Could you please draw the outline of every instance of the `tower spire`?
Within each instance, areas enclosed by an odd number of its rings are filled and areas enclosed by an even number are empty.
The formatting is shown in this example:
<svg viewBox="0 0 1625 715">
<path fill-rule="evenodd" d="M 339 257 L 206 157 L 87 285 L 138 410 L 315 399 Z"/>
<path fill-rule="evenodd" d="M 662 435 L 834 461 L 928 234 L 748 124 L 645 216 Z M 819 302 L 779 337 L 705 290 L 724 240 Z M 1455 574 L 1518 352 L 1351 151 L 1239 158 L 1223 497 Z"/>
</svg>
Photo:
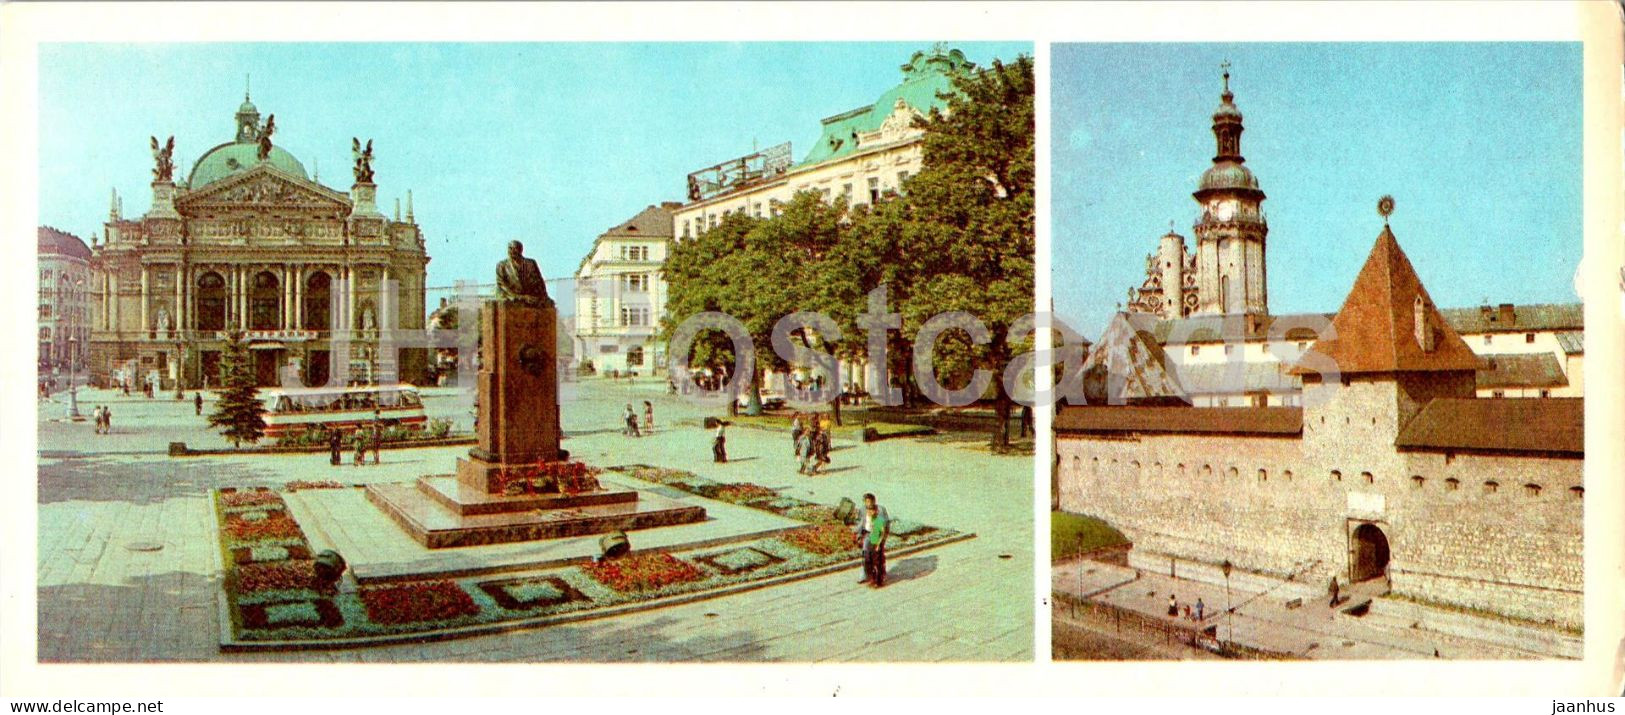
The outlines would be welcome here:
<svg viewBox="0 0 1625 715">
<path fill-rule="evenodd" d="M 1233 96 L 1228 86 L 1230 62 L 1226 58 L 1220 65 L 1222 70 L 1223 86 L 1223 90 L 1222 97 L 1228 102 Z"/>
<path fill-rule="evenodd" d="M 245 102 L 250 101 L 251 89 L 251 74 L 245 72 Z"/>
</svg>

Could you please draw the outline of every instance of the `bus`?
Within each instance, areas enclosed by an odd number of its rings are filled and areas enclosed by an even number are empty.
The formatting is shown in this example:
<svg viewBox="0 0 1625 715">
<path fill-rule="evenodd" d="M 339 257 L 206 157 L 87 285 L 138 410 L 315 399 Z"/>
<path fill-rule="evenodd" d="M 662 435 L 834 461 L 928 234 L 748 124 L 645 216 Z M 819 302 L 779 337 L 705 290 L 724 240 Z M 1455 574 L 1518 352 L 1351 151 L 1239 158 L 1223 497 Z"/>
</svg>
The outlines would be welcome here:
<svg viewBox="0 0 1625 715">
<path fill-rule="evenodd" d="M 376 419 L 382 427 L 402 427 L 419 431 L 425 427 L 426 419 L 420 396 L 415 386 L 407 384 L 369 386 L 268 389 L 263 392 L 265 436 L 273 439 L 286 435 L 295 435 L 314 429 L 349 431 L 372 425 Z"/>
</svg>

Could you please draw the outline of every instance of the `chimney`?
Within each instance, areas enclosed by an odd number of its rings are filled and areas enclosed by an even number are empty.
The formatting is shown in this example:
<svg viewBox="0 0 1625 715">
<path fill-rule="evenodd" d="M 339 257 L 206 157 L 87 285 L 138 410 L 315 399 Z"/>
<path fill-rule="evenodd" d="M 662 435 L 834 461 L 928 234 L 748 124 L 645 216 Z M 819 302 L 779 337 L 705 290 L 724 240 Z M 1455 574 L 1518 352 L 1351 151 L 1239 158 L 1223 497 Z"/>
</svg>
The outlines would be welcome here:
<svg viewBox="0 0 1625 715">
<path fill-rule="evenodd" d="M 1509 325 L 1515 324 L 1516 320 L 1514 304 L 1510 303 L 1501 303 L 1498 307 L 1498 318 L 1499 322 Z"/>
</svg>

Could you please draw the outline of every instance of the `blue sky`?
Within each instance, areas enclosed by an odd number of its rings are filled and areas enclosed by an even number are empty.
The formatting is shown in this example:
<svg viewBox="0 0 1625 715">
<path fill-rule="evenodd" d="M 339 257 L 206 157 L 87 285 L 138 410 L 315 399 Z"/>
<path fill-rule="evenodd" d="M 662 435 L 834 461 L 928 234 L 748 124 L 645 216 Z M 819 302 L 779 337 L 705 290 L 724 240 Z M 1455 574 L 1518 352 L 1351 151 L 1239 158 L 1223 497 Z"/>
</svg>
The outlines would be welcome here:
<svg viewBox="0 0 1625 715">
<path fill-rule="evenodd" d="M 597 235 L 653 203 L 684 199 L 686 174 L 762 147 L 790 140 L 798 160 L 819 136 L 819 119 L 870 103 L 901 80 L 899 67 L 928 42 L 911 43 L 463 44 L 204 44 L 56 44 L 40 48 L 40 222 L 84 237 L 105 220 L 112 186 L 124 197 L 125 216 L 138 216 L 150 206 L 150 136 L 176 136 L 177 179 L 186 175 L 202 152 L 233 137 L 233 116 L 243 97 L 245 74 L 251 75 L 253 99 L 262 115 L 276 114 L 276 141 L 330 186 L 346 191 L 352 182 L 350 137 L 373 138 L 380 208 L 387 213 L 412 189 L 417 219 L 429 241 L 429 286 L 449 286 L 456 278 L 487 282 L 509 239 L 520 238 L 549 279 L 570 277 Z M 1031 43 L 952 43 L 978 64 L 1032 52 Z"/>
<path fill-rule="evenodd" d="M 1193 250 L 1196 204 L 1190 195 L 1215 152 L 1210 120 L 1221 93 L 1220 62 L 1230 60 L 1234 101 L 1246 117 L 1241 150 L 1266 195 L 1269 306 L 1274 313 L 1337 311 L 1382 226 L 1374 205 L 1384 193 L 1396 197 L 1392 228 L 1437 304 L 1451 308 L 1491 302 L 1576 302 L 1572 278 L 1581 255 L 1581 46 L 1577 43 L 1169 44 L 1057 44 L 1052 46 L 1052 188 L 1054 301 L 1057 312 L 1087 336 L 1098 335 L 1116 306 L 1144 279 L 1144 264 L 1171 220 Z"/>
</svg>

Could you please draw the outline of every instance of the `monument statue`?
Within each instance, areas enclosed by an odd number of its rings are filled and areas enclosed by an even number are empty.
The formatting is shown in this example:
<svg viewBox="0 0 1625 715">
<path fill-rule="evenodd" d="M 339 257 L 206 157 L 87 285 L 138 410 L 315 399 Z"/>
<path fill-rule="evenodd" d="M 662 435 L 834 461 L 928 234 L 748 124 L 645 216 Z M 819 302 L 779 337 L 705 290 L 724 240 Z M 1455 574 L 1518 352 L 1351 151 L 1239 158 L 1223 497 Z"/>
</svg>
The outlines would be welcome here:
<svg viewBox="0 0 1625 715">
<path fill-rule="evenodd" d="M 159 337 L 167 337 L 169 333 L 170 323 L 169 315 L 166 308 L 159 308 L 157 312 L 156 327 L 157 333 Z"/>
<path fill-rule="evenodd" d="M 353 171 L 357 183 L 373 183 L 374 177 L 374 172 L 371 165 L 373 157 L 372 139 L 367 140 L 364 151 L 359 138 L 352 138 L 353 145 L 352 150 L 355 163 Z"/>
<path fill-rule="evenodd" d="M 508 258 L 498 264 L 496 271 L 496 300 L 500 302 L 508 302 L 537 306 L 550 304 L 544 280 L 535 261 L 524 256 L 522 242 L 515 240 L 508 243 Z"/>
<path fill-rule="evenodd" d="M 171 182 L 174 168 L 172 157 L 175 145 L 174 137 L 170 136 L 167 142 L 161 146 L 155 135 L 151 140 L 151 146 L 156 165 L 153 170 L 154 180 L 158 182 Z"/>
<path fill-rule="evenodd" d="M 266 123 L 258 134 L 258 159 L 263 162 L 269 157 L 272 146 L 271 137 L 275 131 L 274 114 L 268 116 Z"/>
</svg>

